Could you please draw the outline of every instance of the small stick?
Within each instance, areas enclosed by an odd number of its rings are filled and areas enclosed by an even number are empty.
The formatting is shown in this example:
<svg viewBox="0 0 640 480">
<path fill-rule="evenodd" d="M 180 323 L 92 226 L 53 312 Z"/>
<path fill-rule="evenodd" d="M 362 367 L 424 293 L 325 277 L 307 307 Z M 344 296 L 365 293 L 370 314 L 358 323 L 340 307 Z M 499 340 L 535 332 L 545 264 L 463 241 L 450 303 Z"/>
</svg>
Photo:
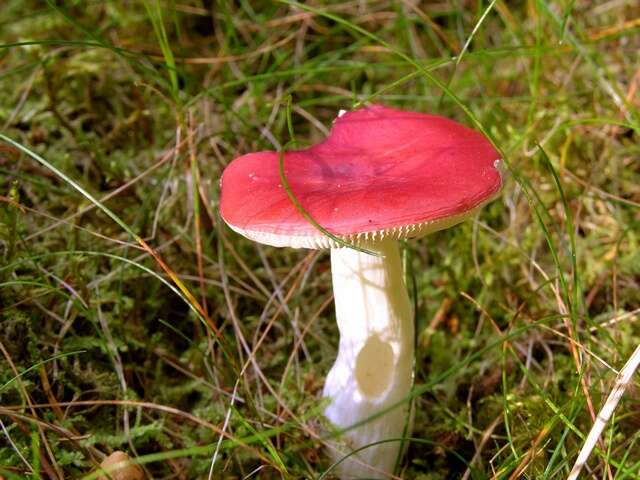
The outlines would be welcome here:
<svg viewBox="0 0 640 480">
<path fill-rule="evenodd" d="M 598 414 L 572 469 L 566 480 L 576 480 L 587 461 L 596 443 L 600 437 L 604 428 L 611 417 L 616 407 L 630 382 L 633 375 L 640 364 L 640 344 L 633 353 L 618 375 L 616 382 L 604 405 Z"/>
</svg>

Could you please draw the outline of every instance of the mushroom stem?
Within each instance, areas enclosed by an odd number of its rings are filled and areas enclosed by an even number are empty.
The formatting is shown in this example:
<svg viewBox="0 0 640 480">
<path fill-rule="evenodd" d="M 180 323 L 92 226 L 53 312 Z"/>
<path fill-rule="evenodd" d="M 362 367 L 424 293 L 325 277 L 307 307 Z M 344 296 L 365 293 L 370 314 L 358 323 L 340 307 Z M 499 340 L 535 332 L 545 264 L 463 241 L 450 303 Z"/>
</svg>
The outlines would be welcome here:
<svg viewBox="0 0 640 480">
<path fill-rule="evenodd" d="M 364 420 L 362 425 L 346 431 L 341 438 L 348 447 L 348 452 L 381 440 L 401 438 L 407 421 L 410 402 L 403 403 L 379 417 L 369 420 L 373 416 L 406 398 L 410 392 L 413 381 L 414 351 L 414 331 L 412 309 L 403 279 L 403 272 L 398 242 L 392 238 L 367 244 L 363 246 L 382 255 L 378 257 L 347 248 L 331 249 L 331 262 L 337 322 L 340 334 L 339 351 L 336 361 L 327 377 L 323 393 L 331 402 L 325 411 L 326 417 L 339 429 L 346 429 Z M 341 478 L 373 477 L 377 475 L 387 478 L 382 472 L 391 474 L 400 450 L 401 442 L 386 442 L 365 449 L 341 463 L 338 473 Z"/>
</svg>

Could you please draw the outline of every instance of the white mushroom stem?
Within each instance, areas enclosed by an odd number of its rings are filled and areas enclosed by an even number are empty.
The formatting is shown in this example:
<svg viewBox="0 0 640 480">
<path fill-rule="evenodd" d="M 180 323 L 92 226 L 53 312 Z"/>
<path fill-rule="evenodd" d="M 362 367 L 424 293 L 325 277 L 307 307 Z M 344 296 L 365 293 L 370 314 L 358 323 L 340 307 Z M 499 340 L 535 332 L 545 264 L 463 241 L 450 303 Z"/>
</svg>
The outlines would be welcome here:
<svg viewBox="0 0 640 480">
<path fill-rule="evenodd" d="M 347 447 L 345 453 L 378 441 L 402 437 L 405 425 L 409 424 L 407 435 L 411 430 L 409 420 L 410 402 L 406 402 L 375 419 L 371 417 L 406 398 L 409 394 L 413 383 L 414 349 L 414 331 L 412 309 L 403 278 L 403 270 L 397 240 L 388 239 L 365 245 L 366 248 L 381 253 L 380 258 L 348 248 L 331 249 L 331 262 L 336 313 L 340 337 L 338 357 L 326 379 L 323 395 L 331 401 L 324 414 L 338 430 L 347 429 L 358 422 L 365 421 L 363 425 L 347 430 L 341 438 Z M 341 464 L 338 470 L 339 478 L 388 478 L 383 472 L 391 474 L 400 451 L 401 442 L 388 442 L 366 448 Z"/>
</svg>

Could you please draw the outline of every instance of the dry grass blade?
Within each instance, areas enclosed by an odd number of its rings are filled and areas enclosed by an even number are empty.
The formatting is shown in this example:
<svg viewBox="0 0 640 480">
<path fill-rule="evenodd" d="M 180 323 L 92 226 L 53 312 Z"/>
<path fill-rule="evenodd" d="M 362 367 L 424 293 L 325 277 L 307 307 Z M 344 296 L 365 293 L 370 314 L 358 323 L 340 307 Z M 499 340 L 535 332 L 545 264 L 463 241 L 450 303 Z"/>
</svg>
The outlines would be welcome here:
<svg viewBox="0 0 640 480">
<path fill-rule="evenodd" d="M 615 410 L 619 402 L 629 385 L 634 374 L 640 365 L 640 344 L 628 360 L 617 376 L 616 382 L 607 399 L 598 414 L 569 475 L 566 480 L 576 480 L 600 438 L 603 431 Z"/>
</svg>

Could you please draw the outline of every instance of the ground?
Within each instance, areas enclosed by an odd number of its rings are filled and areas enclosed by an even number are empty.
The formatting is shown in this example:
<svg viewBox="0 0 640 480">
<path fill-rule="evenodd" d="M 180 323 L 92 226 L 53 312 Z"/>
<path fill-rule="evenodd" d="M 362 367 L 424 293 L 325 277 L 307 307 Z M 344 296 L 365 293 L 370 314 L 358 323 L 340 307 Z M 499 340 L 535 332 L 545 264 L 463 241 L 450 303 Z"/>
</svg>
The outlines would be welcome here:
<svg viewBox="0 0 640 480">
<path fill-rule="evenodd" d="M 397 475 L 407 479 L 566 478 L 619 372 L 640 342 L 640 98 L 640 6 L 631 0 L 436 1 L 269 2 L 5 0 L 0 15 L 0 475 L 6 478 L 97 478 L 96 466 L 113 451 L 125 451 L 143 467 L 147 478 L 315 478 L 331 474 L 319 395 L 338 348 L 327 252 L 263 247 L 242 238 L 225 226 L 218 214 L 219 174 L 233 158 L 251 151 L 279 148 L 291 139 L 288 116 L 297 141 L 306 146 L 323 139 L 338 111 L 372 103 L 442 115 L 483 131 L 501 151 L 508 169 L 503 195 L 471 221 L 404 246 L 407 281 L 415 307 L 417 342 L 414 431 Z M 632 479 L 640 477 L 640 404 L 637 379 L 625 385 L 622 399 L 583 471 L 584 478 Z"/>
</svg>

